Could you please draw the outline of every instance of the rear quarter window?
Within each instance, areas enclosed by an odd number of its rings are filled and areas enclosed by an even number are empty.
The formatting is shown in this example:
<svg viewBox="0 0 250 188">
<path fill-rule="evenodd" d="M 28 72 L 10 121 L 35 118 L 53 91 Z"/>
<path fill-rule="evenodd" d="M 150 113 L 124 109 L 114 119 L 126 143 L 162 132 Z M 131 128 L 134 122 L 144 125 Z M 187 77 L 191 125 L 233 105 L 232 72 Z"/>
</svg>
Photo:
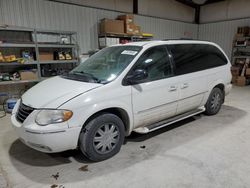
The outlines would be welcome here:
<svg viewBox="0 0 250 188">
<path fill-rule="evenodd" d="M 174 45 L 171 45 L 168 47 L 171 54 L 175 63 L 175 73 L 176 75 L 180 75 L 195 72 L 204 70 L 217 67 L 222 66 L 227 64 L 227 60 L 223 53 L 216 47 L 212 45 L 202 44 L 178 44 Z"/>
</svg>

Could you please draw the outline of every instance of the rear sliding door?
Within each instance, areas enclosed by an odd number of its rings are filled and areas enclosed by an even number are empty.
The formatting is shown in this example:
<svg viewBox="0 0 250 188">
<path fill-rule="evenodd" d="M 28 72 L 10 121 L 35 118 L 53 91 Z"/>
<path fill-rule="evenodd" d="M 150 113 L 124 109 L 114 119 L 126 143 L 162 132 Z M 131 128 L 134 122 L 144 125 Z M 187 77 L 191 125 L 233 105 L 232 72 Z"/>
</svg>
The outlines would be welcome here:
<svg viewBox="0 0 250 188">
<path fill-rule="evenodd" d="M 168 48 L 173 60 L 174 64 L 174 73 L 179 82 L 179 86 L 180 90 L 179 95 L 179 99 L 177 109 L 177 115 L 199 107 L 202 106 L 203 99 L 209 91 L 208 87 L 209 81 L 213 75 L 216 71 L 216 67 L 220 66 L 225 65 L 225 57 L 215 46 L 204 44 L 179 44 L 175 45 L 169 45 Z"/>
</svg>

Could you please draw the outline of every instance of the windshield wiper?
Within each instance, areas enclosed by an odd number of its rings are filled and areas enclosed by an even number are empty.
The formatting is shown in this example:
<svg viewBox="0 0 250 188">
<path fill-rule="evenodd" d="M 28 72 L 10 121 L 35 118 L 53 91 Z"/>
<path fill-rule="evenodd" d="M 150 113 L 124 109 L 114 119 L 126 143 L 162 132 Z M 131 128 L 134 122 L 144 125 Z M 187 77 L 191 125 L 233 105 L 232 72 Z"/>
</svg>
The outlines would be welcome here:
<svg viewBox="0 0 250 188">
<path fill-rule="evenodd" d="M 72 73 L 75 75 L 83 75 L 89 77 L 97 83 L 101 83 L 101 80 L 100 80 L 92 74 L 91 73 L 87 73 L 83 71 L 73 71 Z"/>
</svg>

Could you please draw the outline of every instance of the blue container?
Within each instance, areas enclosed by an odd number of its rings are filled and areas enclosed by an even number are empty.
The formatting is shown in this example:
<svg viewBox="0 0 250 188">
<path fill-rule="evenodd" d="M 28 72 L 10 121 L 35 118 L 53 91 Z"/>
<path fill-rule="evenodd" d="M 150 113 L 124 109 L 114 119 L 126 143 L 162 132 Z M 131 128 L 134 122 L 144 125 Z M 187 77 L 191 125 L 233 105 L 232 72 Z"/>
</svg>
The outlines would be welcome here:
<svg viewBox="0 0 250 188">
<path fill-rule="evenodd" d="M 6 107 L 7 105 L 6 111 L 9 113 L 11 113 L 14 108 L 15 104 L 16 106 L 17 100 L 18 99 L 12 98 L 8 99 L 6 102 Z"/>
</svg>

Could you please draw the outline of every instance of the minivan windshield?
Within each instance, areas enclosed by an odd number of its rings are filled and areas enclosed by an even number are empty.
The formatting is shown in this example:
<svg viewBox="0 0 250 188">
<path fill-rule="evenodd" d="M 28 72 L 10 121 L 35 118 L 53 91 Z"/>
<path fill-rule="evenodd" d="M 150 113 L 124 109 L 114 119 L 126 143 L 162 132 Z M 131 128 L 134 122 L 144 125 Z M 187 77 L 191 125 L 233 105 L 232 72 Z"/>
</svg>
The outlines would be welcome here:
<svg viewBox="0 0 250 188">
<path fill-rule="evenodd" d="M 127 46 L 117 46 L 105 48 L 101 50 L 82 63 L 67 74 L 62 76 L 65 78 L 87 82 L 101 83 L 104 84 L 109 82 L 115 79 L 132 61 L 142 48 L 143 47 L 137 46 L 131 46 L 125 45 Z"/>
</svg>

